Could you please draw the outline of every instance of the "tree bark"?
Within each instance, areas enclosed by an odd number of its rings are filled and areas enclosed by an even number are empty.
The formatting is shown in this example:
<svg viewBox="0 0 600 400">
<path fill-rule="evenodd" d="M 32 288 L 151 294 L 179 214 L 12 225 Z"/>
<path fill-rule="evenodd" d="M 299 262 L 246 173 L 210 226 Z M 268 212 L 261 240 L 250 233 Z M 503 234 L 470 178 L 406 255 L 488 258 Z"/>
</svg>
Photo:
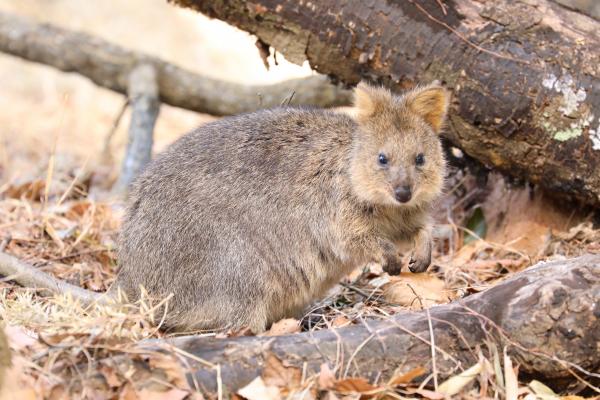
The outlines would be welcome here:
<svg viewBox="0 0 600 400">
<path fill-rule="evenodd" d="M 274 355 L 288 365 L 304 368 L 307 374 L 318 373 L 321 363 L 328 363 L 331 368 L 338 367 L 338 374 L 355 375 L 383 381 L 394 375 L 422 366 L 432 371 L 431 342 L 432 333 L 436 348 L 436 369 L 441 379 L 460 372 L 478 361 L 478 349 L 482 350 L 489 360 L 493 360 L 492 342 L 500 352 L 506 345 L 511 356 L 520 366 L 521 372 L 543 377 L 547 380 L 574 380 L 573 373 L 587 379 L 599 379 L 600 353 L 597 348 L 600 338 L 600 255 L 586 255 L 574 259 L 540 263 L 485 291 L 452 303 L 431 308 L 427 311 L 401 313 L 387 320 L 366 322 L 351 327 L 275 337 L 247 337 L 224 339 L 185 337 L 170 339 L 169 343 L 204 360 L 203 364 L 198 364 L 193 374 L 207 392 L 216 392 L 217 372 L 210 364 L 219 365 L 223 384 L 229 391 L 236 391 L 261 374 L 268 356 Z"/>
<path fill-rule="evenodd" d="M 255 35 L 296 63 L 308 59 L 313 69 L 351 84 L 363 79 L 376 80 L 394 89 L 401 89 L 436 79 L 443 81 L 455 93 L 446 137 L 468 154 L 486 164 L 549 189 L 573 195 L 591 204 L 600 205 L 600 22 L 546 0 L 519 2 L 508 0 L 485 2 L 470 0 L 451 0 L 361 1 L 329 0 L 325 1 L 265 0 L 241 1 L 169 0 L 228 22 Z"/>
<path fill-rule="evenodd" d="M 45 24 L 36 24 L 24 18 L 0 12 L 0 51 L 32 61 L 52 66 L 66 72 L 75 72 L 88 78 L 98 85 L 127 95 L 129 75 L 136 66 L 143 64 L 152 66 L 156 70 L 160 98 L 162 102 L 178 107 L 219 116 L 254 111 L 258 109 L 278 106 L 293 94 L 290 105 L 312 105 L 326 107 L 348 105 L 351 100 L 351 92 L 332 84 L 323 76 L 311 76 L 306 78 L 294 79 L 271 85 L 244 85 L 214 79 L 191 72 L 146 54 L 130 51 L 93 36 L 79 32 L 75 32 Z"/>
<path fill-rule="evenodd" d="M 600 3 L 596 0 L 552 0 L 555 2 L 564 6 L 565 7 L 578 11 L 595 18 L 600 20 Z"/>
</svg>

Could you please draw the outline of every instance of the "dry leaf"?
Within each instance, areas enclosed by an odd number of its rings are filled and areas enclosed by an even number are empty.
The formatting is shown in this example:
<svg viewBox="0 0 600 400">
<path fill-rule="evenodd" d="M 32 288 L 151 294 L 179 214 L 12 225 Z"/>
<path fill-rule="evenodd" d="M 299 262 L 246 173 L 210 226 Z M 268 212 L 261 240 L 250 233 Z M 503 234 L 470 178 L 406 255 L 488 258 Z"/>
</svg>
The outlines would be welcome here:
<svg viewBox="0 0 600 400">
<path fill-rule="evenodd" d="M 529 261 L 525 258 L 521 258 L 519 259 L 502 259 L 480 260 L 476 260 L 471 262 L 466 265 L 466 268 L 476 270 L 494 269 L 498 267 L 501 267 L 508 270 L 517 270 L 521 268 L 521 267 Z"/>
<path fill-rule="evenodd" d="M 500 356 L 496 346 L 493 342 L 488 344 L 492 352 L 493 356 L 493 367 L 496 383 L 500 387 L 504 387 L 504 378 L 501 365 Z"/>
<path fill-rule="evenodd" d="M 506 400 L 517 400 L 518 396 L 518 382 L 517 377 L 513 369 L 512 362 L 509 356 L 508 356 L 505 347 L 504 352 L 504 370 L 505 384 Z"/>
<path fill-rule="evenodd" d="M 122 382 L 115 370 L 115 369 L 107 365 L 102 364 L 99 368 L 100 373 L 103 375 L 109 387 L 113 388 L 121 386 Z"/>
<path fill-rule="evenodd" d="M 77 216 L 82 217 L 91 206 L 92 204 L 91 202 L 87 200 L 82 200 L 84 201 L 76 201 L 71 203 L 68 211 L 73 213 Z"/>
<path fill-rule="evenodd" d="M 445 399 L 446 396 L 443 394 L 425 389 L 418 389 L 413 391 L 416 393 L 428 399 L 434 400 L 438 400 Z"/>
<path fill-rule="evenodd" d="M 41 179 L 38 179 L 18 185 L 12 185 L 7 188 L 4 192 L 6 197 L 19 199 L 23 197 L 29 200 L 38 201 L 43 197 L 43 193 L 45 189 L 45 181 Z"/>
<path fill-rule="evenodd" d="M 160 369 L 165 372 L 170 382 L 179 387 L 187 387 L 187 380 L 185 376 L 185 373 L 180 363 L 173 358 L 172 356 L 160 354 L 153 354 L 149 361 L 149 366 L 153 369 Z"/>
<path fill-rule="evenodd" d="M 369 285 L 375 288 L 378 288 L 383 286 L 389 283 L 390 281 L 390 277 L 388 274 L 384 274 L 369 281 Z"/>
<path fill-rule="evenodd" d="M 528 385 L 535 394 L 543 400 L 550 399 L 557 399 L 558 395 L 551 389 L 547 386 L 540 382 L 536 380 L 532 380 Z"/>
<path fill-rule="evenodd" d="M 463 246 L 456 252 L 452 258 L 452 264 L 458 267 L 462 266 L 466 264 L 472 260 L 474 254 L 480 249 L 483 244 L 479 241 L 471 242 Z"/>
<path fill-rule="evenodd" d="M 119 400 L 140 400 L 137 393 L 136 392 L 131 383 L 127 383 L 127 384 L 123 386 L 120 393 L 119 394 Z"/>
<path fill-rule="evenodd" d="M 406 273 L 402 273 L 398 276 L 390 277 L 390 283 L 384 286 L 384 296 L 387 301 L 409 307 L 412 309 L 420 309 L 429 307 L 435 304 L 445 303 L 449 301 L 449 296 L 450 292 L 446 290 L 445 283 L 434 275 L 425 273 L 421 274 Z"/>
<path fill-rule="evenodd" d="M 341 316 L 337 316 L 331 323 L 332 327 L 336 328 L 340 328 L 351 324 L 353 322 L 344 316 L 340 315 Z"/>
<path fill-rule="evenodd" d="M 45 231 L 51 238 L 60 249 L 63 250 L 65 246 L 65 245 L 60 236 L 53 226 L 51 225 L 49 221 L 46 221 L 45 228 L 44 226 Z"/>
<path fill-rule="evenodd" d="M 356 268 L 346 276 L 346 280 L 349 282 L 353 282 L 357 280 L 362 274 L 363 273 L 363 269 L 361 268 Z"/>
<path fill-rule="evenodd" d="M 185 398 L 190 392 L 182 390 L 175 388 L 165 391 L 156 391 L 145 389 L 140 390 L 137 394 L 140 399 L 147 400 L 181 400 Z"/>
<path fill-rule="evenodd" d="M 251 382 L 243 388 L 237 391 L 237 393 L 244 398 L 248 400 L 278 400 L 282 399 L 281 393 L 277 387 L 273 386 L 267 386 L 261 377 L 257 377 Z"/>
<path fill-rule="evenodd" d="M 412 382 L 415 379 L 420 376 L 424 375 L 427 371 L 424 367 L 419 366 L 401 375 L 393 377 L 389 382 L 389 386 L 395 386 Z"/>
<path fill-rule="evenodd" d="M 50 400 L 63 400 L 68 398 L 67 394 L 67 390 L 66 390 L 64 385 L 62 384 L 57 384 L 52 387 L 46 397 Z"/>
<path fill-rule="evenodd" d="M 292 318 L 283 319 L 272 324 L 271 328 L 263 335 L 268 336 L 277 336 L 291 334 L 300 332 L 301 328 L 300 325 L 300 321 Z"/>
<path fill-rule="evenodd" d="M 468 369 L 459 374 L 449 378 L 445 381 L 438 387 L 437 392 L 445 395 L 452 396 L 458 393 L 478 376 L 482 369 L 481 363 L 477 363 Z"/>
<path fill-rule="evenodd" d="M 16 399 L 21 400 L 34 400 L 38 397 L 32 387 L 32 383 L 22 379 L 27 377 L 24 374 L 24 364 L 30 362 L 25 360 L 26 359 L 17 355 L 12 360 L 12 367 L 4 371 L 3 384 L 0 390 L 0 400 L 12 400 Z"/>
<path fill-rule="evenodd" d="M 336 381 L 335 375 L 327 363 L 321 364 L 319 376 L 318 381 L 318 385 L 320 390 L 325 390 L 329 389 L 333 387 Z"/>
<path fill-rule="evenodd" d="M 253 333 L 250 327 L 242 327 L 242 328 L 235 330 L 229 330 L 225 332 L 220 332 L 215 335 L 215 338 L 222 339 L 231 337 L 235 337 L 254 336 L 254 331 Z"/>
<path fill-rule="evenodd" d="M 374 395 L 385 390 L 386 389 L 370 384 L 365 378 L 349 378 L 345 379 L 339 380 L 334 384 L 334 390 L 342 394 L 352 394 L 356 393 L 368 396 L 361 396 L 361 398 L 369 398 L 368 394 L 369 395 Z"/>
<path fill-rule="evenodd" d="M 564 209 L 557 201 L 544 196 L 542 192 L 536 189 L 533 197 L 529 188 L 525 187 L 521 188 L 509 187 L 500 174 L 492 174 L 489 183 L 493 189 L 482 205 L 488 221 L 489 228 L 486 240 L 497 243 L 509 243 L 511 248 L 515 249 L 531 256 L 536 256 L 544 247 L 550 231 L 557 232 L 564 231 L 580 222 L 582 218 L 581 213 L 572 214 L 572 209 Z"/>
<path fill-rule="evenodd" d="M 265 365 L 262 376 L 266 385 L 270 386 L 274 386 L 282 389 L 286 392 L 293 390 L 301 386 L 300 385 L 302 374 L 300 369 L 293 367 L 286 367 L 275 355 L 269 355 L 265 361 Z"/>
<path fill-rule="evenodd" d="M 38 343 L 37 339 L 31 336 L 31 334 L 21 326 L 17 325 L 7 325 L 5 328 L 5 333 L 9 343 L 12 348 L 17 351 L 21 350 L 27 347 L 30 347 Z"/>
<path fill-rule="evenodd" d="M 0 391 L 0 400 L 16 400 L 14 399 L 23 400 L 36 400 L 38 397 L 35 392 L 33 388 L 14 388 L 10 390 L 6 389 L 3 387 Z"/>
</svg>

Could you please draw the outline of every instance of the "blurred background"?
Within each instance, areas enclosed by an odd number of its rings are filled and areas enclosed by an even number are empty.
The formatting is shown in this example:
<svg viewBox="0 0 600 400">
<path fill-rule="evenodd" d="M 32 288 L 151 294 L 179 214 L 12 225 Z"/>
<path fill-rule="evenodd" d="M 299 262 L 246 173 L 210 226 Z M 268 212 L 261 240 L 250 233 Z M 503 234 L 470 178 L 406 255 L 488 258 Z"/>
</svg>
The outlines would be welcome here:
<svg viewBox="0 0 600 400">
<path fill-rule="evenodd" d="M 17 185 L 45 174 L 55 141 L 57 179 L 61 172 L 84 164 L 89 157 L 87 166 L 105 186 L 116 177 L 126 145 L 130 111 L 129 107 L 110 141 L 111 163 L 103 162 L 101 155 L 104 142 L 124 103 L 126 97 L 98 86 L 78 74 L 61 72 L 51 67 L 38 64 L 0 53 L 0 80 L 2 87 L 0 98 L 0 185 Z M 272 83 L 291 78 L 306 76 L 312 73 L 309 65 L 299 66 L 285 61 L 282 56 L 277 56 L 277 66 L 270 57 L 270 69 L 266 70 L 252 36 L 217 20 L 211 20 L 198 13 L 168 4 L 165 0 L 91 1 L 67 0 L 0 0 L 0 12 L 8 12 L 30 18 L 36 22 L 53 24 L 70 30 L 86 32 L 130 50 L 144 52 L 189 70 L 214 78 L 247 84 Z M 176 138 L 195 127 L 215 118 L 162 104 L 155 130 L 155 151 L 159 151 Z"/>
</svg>

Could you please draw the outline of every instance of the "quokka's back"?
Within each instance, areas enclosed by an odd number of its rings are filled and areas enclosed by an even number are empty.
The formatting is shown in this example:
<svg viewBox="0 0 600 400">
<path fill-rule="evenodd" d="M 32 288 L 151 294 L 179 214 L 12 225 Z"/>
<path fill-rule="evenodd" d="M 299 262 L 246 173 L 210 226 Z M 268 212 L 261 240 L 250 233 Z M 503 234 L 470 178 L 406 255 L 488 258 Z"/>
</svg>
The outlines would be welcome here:
<svg viewBox="0 0 600 400">
<path fill-rule="evenodd" d="M 426 220 L 425 202 L 405 205 L 372 201 L 363 194 L 372 190 L 368 183 L 362 189 L 361 177 L 352 178 L 362 159 L 363 141 L 384 142 L 389 139 L 379 138 L 367 125 L 344 114 L 316 109 L 280 108 L 223 119 L 203 126 L 179 139 L 151 163 L 132 186 L 119 249 L 120 270 L 115 287 L 123 289 L 131 301 L 139 296 L 140 284 L 157 300 L 174 294 L 168 304 L 166 325 L 175 329 L 222 329 L 249 326 L 256 332 L 264 330 L 271 322 L 287 316 L 295 316 L 355 267 L 372 259 L 380 261 L 384 255 L 379 242 L 392 245 L 399 240 L 409 240 Z M 401 219 L 399 231 L 390 235 L 377 220 Z M 377 89 L 365 87 L 366 95 L 377 101 Z M 427 139 L 439 147 L 436 133 L 432 131 Z M 401 100 L 388 94 L 389 107 Z"/>
</svg>

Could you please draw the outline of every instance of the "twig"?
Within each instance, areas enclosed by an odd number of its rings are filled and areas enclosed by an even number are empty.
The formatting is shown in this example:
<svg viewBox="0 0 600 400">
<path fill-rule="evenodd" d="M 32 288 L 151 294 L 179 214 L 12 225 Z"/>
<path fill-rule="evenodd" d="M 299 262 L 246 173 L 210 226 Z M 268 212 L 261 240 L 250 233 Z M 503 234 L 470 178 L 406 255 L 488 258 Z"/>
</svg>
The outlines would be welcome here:
<svg viewBox="0 0 600 400">
<path fill-rule="evenodd" d="M 504 245 L 497 243 L 488 241 L 481 237 L 473 231 L 465 227 L 457 226 L 457 228 L 469 234 L 493 248 L 506 251 L 510 253 L 516 254 L 526 259 L 531 263 L 531 258 L 526 254 L 520 251 L 509 246 Z"/>
<path fill-rule="evenodd" d="M 129 97 L 126 97 L 119 111 L 112 124 L 110 129 L 106 135 L 104 141 L 102 153 L 102 156 L 105 161 L 110 161 L 112 158 L 110 152 L 110 143 L 129 104 Z"/>
<path fill-rule="evenodd" d="M 0 252 L 3 252 L 6 248 L 12 239 L 12 237 L 9 233 L 2 241 L 0 244 Z"/>
<path fill-rule="evenodd" d="M 452 205 L 452 211 L 456 210 L 458 208 L 465 202 L 476 194 L 480 192 L 480 190 L 479 188 L 475 188 L 472 190 L 463 197 L 456 202 Z"/>
<path fill-rule="evenodd" d="M 292 92 L 287 103 L 287 106 L 289 106 L 295 94 L 295 91 L 292 91 Z"/>
<path fill-rule="evenodd" d="M 426 339 L 425 339 L 418 335 L 414 332 L 406 328 L 401 325 L 394 319 L 390 318 L 390 322 L 396 327 L 406 333 L 414 337 L 429 346 L 432 346 L 432 343 Z M 441 353 L 447 358 L 453 361 L 458 367 L 458 368 L 462 370 L 459 360 L 447 352 L 437 346 L 433 344 L 436 348 Z M 383 313 L 386 314 L 388 313 Z"/>
<path fill-rule="evenodd" d="M 346 283 L 342 282 L 340 282 L 340 285 L 352 291 L 353 291 L 367 299 L 371 297 L 371 295 L 356 287 Z"/>
<path fill-rule="evenodd" d="M 103 248 L 101 249 L 93 249 L 82 251 L 75 253 L 69 254 L 62 256 L 50 258 L 47 259 L 47 261 L 59 261 L 64 260 L 70 258 L 78 257 L 84 255 L 98 253 L 106 252 L 110 252 L 112 250 L 107 248 Z"/>
<path fill-rule="evenodd" d="M 434 383 L 434 387 L 436 391 L 438 390 L 437 369 L 436 360 L 435 343 L 435 339 L 431 319 L 430 312 L 427 307 L 426 311 L 428 322 L 430 337 L 431 345 L 432 371 Z"/>
<path fill-rule="evenodd" d="M 441 0 L 436 0 L 436 1 L 440 7 L 444 15 L 447 15 L 447 11 L 446 6 Z"/>
<path fill-rule="evenodd" d="M 103 302 L 108 299 L 104 294 L 93 292 L 74 285 L 69 284 L 39 270 L 34 267 L 19 260 L 5 253 L 0 252 L 0 275 L 6 276 L 6 279 L 13 280 L 25 287 L 42 289 L 53 294 L 60 293 L 69 293 L 76 299 L 86 304 L 91 304 L 95 302 Z"/>
<path fill-rule="evenodd" d="M 220 364 L 217 364 L 216 368 L 217 374 L 217 394 L 218 400 L 222 400 L 223 398 L 222 380 L 221 373 L 221 369 Z"/>
<path fill-rule="evenodd" d="M 48 164 L 44 192 L 43 205 L 45 211 L 46 209 L 53 175 L 54 171 L 54 166 L 58 139 L 61 134 L 65 124 L 64 122 L 66 113 L 66 103 L 68 99 L 68 95 L 65 95 L 63 99 L 62 111 L 58 129 L 55 134 L 53 138 L 52 147 Z M 47 222 L 46 216 L 44 219 L 44 226 Z"/>
<path fill-rule="evenodd" d="M 293 90 L 289 96 L 289 97 L 284 98 L 280 105 L 282 106 L 284 105 L 289 106 L 295 94 L 295 89 L 294 92 Z"/>
<path fill-rule="evenodd" d="M 410 283 L 406 283 L 406 284 L 413 293 L 415 296 L 415 300 L 418 300 L 420 304 L 421 308 L 421 310 L 425 309 L 424 305 L 422 301 L 421 297 L 412 286 Z M 412 303 L 411 301 L 411 306 L 414 301 L 414 299 Z M 428 313 L 429 315 L 429 312 Z"/>
<path fill-rule="evenodd" d="M 217 365 L 203 359 L 193 354 L 186 351 L 175 345 L 170 345 L 169 343 L 169 349 L 175 352 L 180 354 L 185 357 L 200 363 L 201 364 L 211 368 L 217 368 Z M 148 343 L 151 343 L 157 341 L 155 340 L 153 341 L 148 341 Z"/>
<path fill-rule="evenodd" d="M 76 174 L 76 175 L 71 181 L 68 187 L 64 192 L 57 203 L 57 207 L 61 205 L 66 199 L 70 194 L 74 187 L 79 181 L 81 177 L 86 170 L 90 158 L 89 154 L 88 156 L 85 160 L 82 167 L 81 168 Z"/>
<path fill-rule="evenodd" d="M 354 359 L 354 358 L 360 351 L 375 335 L 375 333 L 373 333 L 367 337 L 355 350 L 350 357 L 346 365 L 345 372 L 344 370 L 343 378 L 346 378 L 350 367 L 350 365 Z"/>
</svg>

